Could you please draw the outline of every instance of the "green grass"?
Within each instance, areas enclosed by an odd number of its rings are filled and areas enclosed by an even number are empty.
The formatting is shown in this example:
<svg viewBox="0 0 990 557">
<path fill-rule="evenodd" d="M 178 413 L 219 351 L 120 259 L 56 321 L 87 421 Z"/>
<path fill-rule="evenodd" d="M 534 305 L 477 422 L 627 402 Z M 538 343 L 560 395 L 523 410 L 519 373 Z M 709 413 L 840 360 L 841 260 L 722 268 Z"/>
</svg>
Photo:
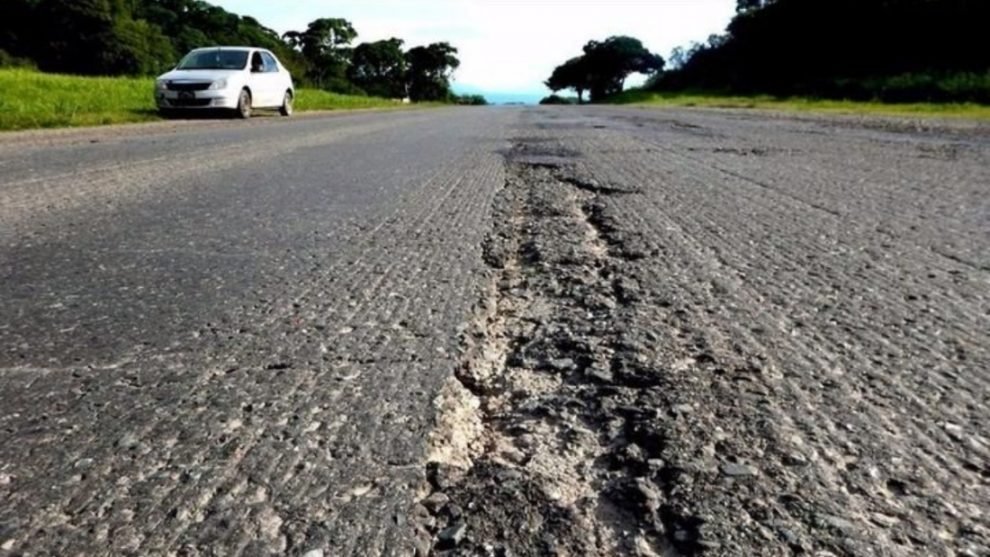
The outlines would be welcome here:
<svg viewBox="0 0 990 557">
<path fill-rule="evenodd" d="M 117 77 L 107 78 L 82 77 L 42 73 L 23 69 L 0 69 L 0 130 L 11 130 L 101 125 L 151 121 L 159 119 L 153 100 L 153 79 Z M 345 110 L 404 106 L 394 101 L 376 98 L 340 95 L 318 90 L 300 89 L 295 107 L 300 111 L 315 110 Z"/>
<path fill-rule="evenodd" d="M 779 98 L 765 95 L 741 96 L 698 93 L 662 92 L 652 92 L 640 90 L 630 90 L 610 99 L 610 103 L 649 107 L 686 107 L 756 109 L 863 115 L 877 115 L 990 119 L 990 106 L 970 103 L 885 103 L 876 101 L 868 102 L 803 98 Z"/>
<path fill-rule="evenodd" d="M 344 95 L 316 89 L 298 89 L 295 107 L 298 111 L 346 110 L 383 108 L 401 108 L 407 106 L 398 101 L 373 97 Z"/>
</svg>

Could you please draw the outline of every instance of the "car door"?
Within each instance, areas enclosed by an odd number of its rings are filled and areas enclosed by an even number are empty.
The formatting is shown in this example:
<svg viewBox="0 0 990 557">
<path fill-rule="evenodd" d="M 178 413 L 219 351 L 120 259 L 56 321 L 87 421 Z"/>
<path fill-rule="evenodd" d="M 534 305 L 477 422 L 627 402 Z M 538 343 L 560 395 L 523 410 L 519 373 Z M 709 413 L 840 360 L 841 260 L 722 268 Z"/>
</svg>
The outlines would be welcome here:
<svg viewBox="0 0 990 557">
<path fill-rule="evenodd" d="M 272 106 L 272 88 L 270 74 L 267 70 L 264 59 L 261 51 L 251 51 L 250 72 L 248 81 L 249 87 L 252 92 L 252 104 L 256 107 L 265 107 Z"/>
<path fill-rule="evenodd" d="M 276 59 L 270 52 L 262 51 L 261 55 L 264 61 L 267 84 L 271 97 L 271 106 L 281 106 L 284 92 L 288 88 L 283 86 L 284 78 L 283 71 Z"/>
</svg>

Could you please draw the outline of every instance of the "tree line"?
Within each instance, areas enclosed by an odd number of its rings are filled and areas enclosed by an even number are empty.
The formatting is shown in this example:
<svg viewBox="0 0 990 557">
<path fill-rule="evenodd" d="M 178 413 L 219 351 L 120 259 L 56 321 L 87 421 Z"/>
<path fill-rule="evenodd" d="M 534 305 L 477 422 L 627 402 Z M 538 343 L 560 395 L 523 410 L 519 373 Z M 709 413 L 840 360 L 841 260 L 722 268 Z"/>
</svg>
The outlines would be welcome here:
<svg viewBox="0 0 990 557">
<path fill-rule="evenodd" d="M 155 75 L 174 66 L 182 54 L 199 47 L 246 45 L 267 48 L 276 54 L 300 83 L 340 93 L 363 94 L 392 98 L 410 97 L 414 101 L 458 101 L 451 92 L 450 77 L 460 63 L 457 49 L 445 41 L 406 49 L 403 39 L 396 38 L 353 45 L 359 35 L 350 21 L 338 18 L 320 18 L 310 23 L 306 29 L 280 34 L 251 17 L 240 16 L 200 0 L 3 0 L 3 16 L 0 20 L 0 65 L 31 65 L 43 71 L 88 75 Z M 461 102 L 478 103 L 472 97 Z"/>
<path fill-rule="evenodd" d="M 622 91 L 622 81 L 631 71 L 651 75 L 646 88 L 658 91 L 693 91 L 705 93 L 795 95 L 895 102 L 918 101 L 964 101 L 990 103 L 990 52 L 985 29 L 990 19 L 990 0 L 737 0 L 737 12 L 724 34 L 715 35 L 688 48 L 674 49 L 665 72 L 663 60 L 648 53 L 639 41 L 625 36 L 587 44 L 584 54 L 557 67 L 545 84 L 553 91 L 574 90 L 580 101 L 587 90 L 595 103 Z M 555 95 L 545 102 L 569 102 Z"/>
<path fill-rule="evenodd" d="M 894 101 L 965 101 L 990 102 L 990 52 L 985 31 L 990 18 L 990 3 L 985 0 L 738 0 L 737 13 L 724 34 L 711 37 L 706 41 L 671 56 L 674 68 L 651 83 L 656 90 L 692 89 L 736 93 L 760 93 Z"/>
</svg>

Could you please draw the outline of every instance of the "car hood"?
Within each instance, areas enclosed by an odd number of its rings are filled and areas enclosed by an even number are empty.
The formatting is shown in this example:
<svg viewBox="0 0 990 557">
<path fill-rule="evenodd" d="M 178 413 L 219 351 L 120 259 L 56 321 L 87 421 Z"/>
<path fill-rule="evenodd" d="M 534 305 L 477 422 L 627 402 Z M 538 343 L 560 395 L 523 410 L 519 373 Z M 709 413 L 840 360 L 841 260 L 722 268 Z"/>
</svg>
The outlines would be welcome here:
<svg viewBox="0 0 990 557">
<path fill-rule="evenodd" d="M 228 79 L 241 74 L 242 70 L 174 70 L 161 75 L 157 79 L 161 80 L 176 81 L 213 81 L 226 78 Z"/>
</svg>

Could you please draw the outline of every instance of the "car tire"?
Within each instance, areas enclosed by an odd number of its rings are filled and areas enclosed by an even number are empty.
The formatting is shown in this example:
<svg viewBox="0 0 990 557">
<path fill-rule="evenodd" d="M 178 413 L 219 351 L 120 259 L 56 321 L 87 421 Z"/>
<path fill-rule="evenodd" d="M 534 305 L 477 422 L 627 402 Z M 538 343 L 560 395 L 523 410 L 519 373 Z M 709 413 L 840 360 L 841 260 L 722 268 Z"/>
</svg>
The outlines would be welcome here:
<svg viewBox="0 0 990 557">
<path fill-rule="evenodd" d="M 283 98 L 283 102 L 280 108 L 279 113 L 284 117 L 288 117 L 293 115 L 294 109 L 294 96 L 291 90 L 286 92 Z"/>
<path fill-rule="evenodd" d="M 250 91 L 247 89 L 243 89 L 239 95 L 238 104 L 236 111 L 237 116 L 242 119 L 247 119 L 251 117 L 252 113 L 252 97 Z"/>
</svg>

